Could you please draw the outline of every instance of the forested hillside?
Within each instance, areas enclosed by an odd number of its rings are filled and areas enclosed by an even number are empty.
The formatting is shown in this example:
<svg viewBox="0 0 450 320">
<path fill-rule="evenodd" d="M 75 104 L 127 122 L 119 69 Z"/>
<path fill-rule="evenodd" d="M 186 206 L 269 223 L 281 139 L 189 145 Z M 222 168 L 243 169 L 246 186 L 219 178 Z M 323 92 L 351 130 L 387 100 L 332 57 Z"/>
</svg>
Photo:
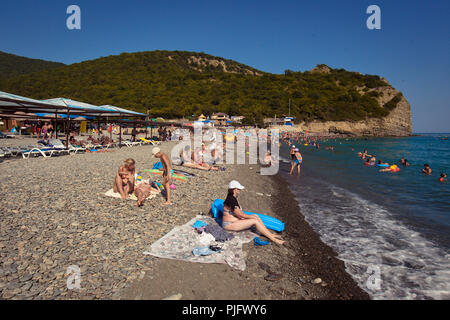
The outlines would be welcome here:
<svg viewBox="0 0 450 320">
<path fill-rule="evenodd" d="M 397 96 L 397 100 L 381 105 L 377 99 L 382 89 L 390 86 L 387 81 L 375 75 L 365 75 L 340 69 L 332 69 L 324 65 L 319 65 L 311 71 L 299 72 L 286 70 L 284 74 L 270 74 L 233 61 L 201 53 L 178 51 L 152 51 L 150 52 L 126 53 L 114 56 L 110 56 L 57 68 L 0 80 L 0 90 L 39 99 L 58 97 L 65 97 L 83 101 L 98 105 L 111 104 L 143 112 L 150 108 L 151 114 L 168 118 L 202 114 L 209 115 L 215 112 L 223 112 L 233 115 L 242 115 L 253 121 L 260 123 L 264 117 L 280 116 L 288 113 L 288 103 L 291 98 L 291 115 L 301 120 L 359 120 L 384 117 L 394 108 L 402 93 Z"/>
<path fill-rule="evenodd" d="M 54 62 L 37 59 L 32 59 L 11 54 L 0 51 L 0 79 L 8 78 L 24 74 L 61 67 L 66 65 L 60 63 Z"/>
</svg>

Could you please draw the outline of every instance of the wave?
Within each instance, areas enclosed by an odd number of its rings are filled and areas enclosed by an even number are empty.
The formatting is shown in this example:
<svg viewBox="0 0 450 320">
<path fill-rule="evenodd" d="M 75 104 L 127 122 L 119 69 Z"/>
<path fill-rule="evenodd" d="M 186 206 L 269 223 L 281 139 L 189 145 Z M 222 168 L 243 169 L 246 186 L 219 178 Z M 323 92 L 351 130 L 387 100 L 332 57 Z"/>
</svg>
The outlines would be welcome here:
<svg viewBox="0 0 450 320">
<path fill-rule="evenodd" d="M 291 189 L 296 196 L 301 210 L 305 218 L 320 235 L 323 241 L 335 249 L 339 257 L 345 264 L 347 270 L 364 290 L 374 299 L 450 299 L 450 254 L 404 224 L 400 219 L 387 209 L 360 196 L 347 190 L 321 180 L 311 178 L 306 185 L 291 184 Z"/>
</svg>

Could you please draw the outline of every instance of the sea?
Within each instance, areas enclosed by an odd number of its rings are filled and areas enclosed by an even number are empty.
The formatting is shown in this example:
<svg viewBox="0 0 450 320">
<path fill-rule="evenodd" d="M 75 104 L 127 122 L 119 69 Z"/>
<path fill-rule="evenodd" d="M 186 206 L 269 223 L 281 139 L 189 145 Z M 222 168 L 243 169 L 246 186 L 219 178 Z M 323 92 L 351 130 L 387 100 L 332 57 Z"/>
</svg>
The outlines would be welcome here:
<svg viewBox="0 0 450 320">
<path fill-rule="evenodd" d="M 450 175 L 450 140 L 444 140 L 450 133 L 420 134 L 411 137 L 393 138 L 353 138 L 325 139 L 319 142 L 320 149 L 293 142 L 299 148 L 303 158 L 300 177 L 289 175 L 289 147 L 283 143 L 280 152 L 280 173 L 288 183 L 306 220 L 319 234 L 322 240 L 334 249 L 360 287 L 374 299 L 450 299 L 450 182 L 438 182 L 441 171 Z M 394 173 L 379 172 L 380 166 L 366 166 L 356 154 L 364 149 L 384 162 L 398 165 L 402 171 Z M 429 176 L 420 173 L 426 162 L 434 172 Z M 405 168 L 398 162 L 401 157 L 406 158 L 411 165 Z M 332 145 L 334 150 L 325 150 Z"/>
</svg>

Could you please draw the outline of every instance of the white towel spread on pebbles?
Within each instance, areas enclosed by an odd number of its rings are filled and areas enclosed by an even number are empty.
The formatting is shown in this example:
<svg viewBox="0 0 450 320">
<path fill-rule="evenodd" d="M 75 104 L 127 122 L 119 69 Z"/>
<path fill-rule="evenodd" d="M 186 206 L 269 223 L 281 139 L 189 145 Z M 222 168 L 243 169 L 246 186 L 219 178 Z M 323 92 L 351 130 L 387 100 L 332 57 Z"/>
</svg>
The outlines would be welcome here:
<svg viewBox="0 0 450 320">
<path fill-rule="evenodd" d="M 224 251 L 205 256 L 194 256 L 191 251 L 201 244 L 201 236 L 192 226 L 198 219 L 208 224 L 216 221 L 211 217 L 199 215 L 182 226 L 177 226 L 164 236 L 151 245 L 143 254 L 150 255 L 162 258 L 194 262 L 209 263 L 226 263 L 231 267 L 238 270 L 244 271 L 246 267 L 244 254 L 242 248 L 242 244 L 252 241 L 255 236 L 255 234 L 249 230 L 237 232 L 233 233 L 234 239 L 224 242 L 214 242 L 210 244 L 216 244 L 221 247 Z"/>
<path fill-rule="evenodd" d="M 121 197 L 120 193 L 114 192 L 112 188 L 105 193 L 105 197 L 106 196 L 117 198 L 121 198 Z M 127 199 L 137 201 L 137 198 L 133 192 Z M 155 194 L 152 190 L 151 194 L 145 199 L 151 199 L 155 197 L 156 197 L 156 192 Z"/>
</svg>

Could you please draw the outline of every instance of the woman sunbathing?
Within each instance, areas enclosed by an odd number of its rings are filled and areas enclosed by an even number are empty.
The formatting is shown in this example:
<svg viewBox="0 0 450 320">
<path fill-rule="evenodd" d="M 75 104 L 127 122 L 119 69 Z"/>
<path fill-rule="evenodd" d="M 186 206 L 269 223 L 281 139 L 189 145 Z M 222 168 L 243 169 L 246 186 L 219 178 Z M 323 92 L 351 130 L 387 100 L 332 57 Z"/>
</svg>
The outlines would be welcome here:
<svg viewBox="0 0 450 320">
<path fill-rule="evenodd" d="M 194 155 L 190 150 L 190 146 L 186 146 L 182 152 L 180 154 L 181 161 L 181 165 L 185 167 L 197 169 L 206 171 L 213 170 L 217 171 L 220 169 L 217 167 L 211 166 L 204 162 L 198 163 L 194 161 L 193 162 L 194 156 Z"/>
<path fill-rule="evenodd" d="M 240 231 L 248 229 L 254 226 L 259 233 L 276 243 L 281 245 L 285 243 L 279 236 L 272 233 L 267 229 L 258 215 L 248 215 L 243 212 L 236 198 L 244 187 L 237 181 L 234 180 L 229 183 L 228 190 L 228 194 L 224 204 L 222 222 L 222 226 L 225 230 L 232 231 Z"/>
<path fill-rule="evenodd" d="M 135 180 L 135 161 L 132 159 L 127 159 L 124 161 L 124 165 L 120 166 L 116 175 L 114 182 L 113 188 L 114 192 L 120 193 L 122 199 L 126 199 L 134 190 Z"/>
</svg>

